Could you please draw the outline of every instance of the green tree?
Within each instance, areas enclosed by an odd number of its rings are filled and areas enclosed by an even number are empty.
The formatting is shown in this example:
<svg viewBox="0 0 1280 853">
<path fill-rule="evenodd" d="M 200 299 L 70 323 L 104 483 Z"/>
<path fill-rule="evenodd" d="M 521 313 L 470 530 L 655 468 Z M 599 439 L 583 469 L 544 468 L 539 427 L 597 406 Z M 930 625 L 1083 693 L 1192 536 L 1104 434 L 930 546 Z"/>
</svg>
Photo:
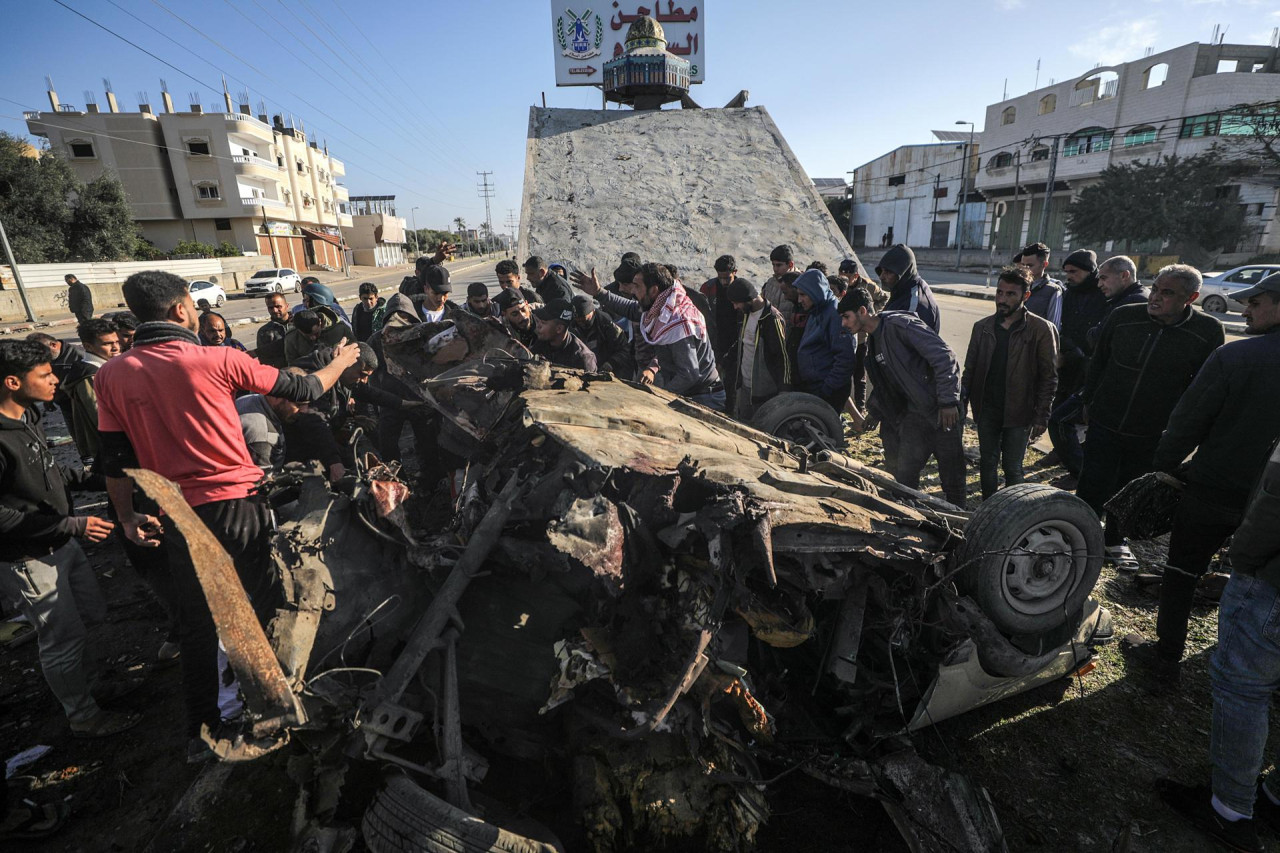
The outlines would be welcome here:
<svg viewBox="0 0 1280 853">
<path fill-rule="evenodd" d="M 1139 162 L 1105 168 L 1096 183 L 1082 190 L 1068 210 L 1068 224 L 1078 242 L 1101 244 L 1112 240 L 1130 250 L 1133 243 L 1161 239 L 1193 265 L 1208 265 L 1219 252 L 1233 250 L 1247 232 L 1243 211 L 1229 188 L 1229 182 L 1248 167 L 1213 151 L 1189 157 L 1168 156 L 1153 162 Z"/>
<path fill-rule="evenodd" d="M 93 261 L 112 261 L 127 260 L 136 256 L 141 235 L 133 218 L 131 209 L 122 185 L 114 174 L 105 173 L 86 184 L 79 192 L 74 203 L 68 231 L 69 252 L 76 260 Z"/>
<path fill-rule="evenodd" d="M 172 255 L 176 256 L 189 255 L 193 255 L 208 258 L 216 257 L 217 250 L 213 245 L 193 240 L 185 240 L 177 243 L 172 251 Z"/>
<path fill-rule="evenodd" d="M 0 132 L 0 216 L 3 220 L 16 258 L 23 263 L 46 263 L 68 260 L 67 234 L 72 218 L 71 199 L 79 188 L 79 182 L 66 162 L 48 151 L 38 158 L 31 156 L 32 150 L 24 141 L 7 133 Z"/>
<path fill-rule="evenodd" d="M 243 255 L 242 250 L 237 246 L 229 242 L 224 240 L 216 248 L 215 253 L 217 257 L 239 257 Z"/>
<path fill-rule="evenodd" d="M 850 232 L 851 202 L 850 198 L 836 198 L 826 197 L 823 201 L 843 234 L 847 237 Z"/>
</svg>

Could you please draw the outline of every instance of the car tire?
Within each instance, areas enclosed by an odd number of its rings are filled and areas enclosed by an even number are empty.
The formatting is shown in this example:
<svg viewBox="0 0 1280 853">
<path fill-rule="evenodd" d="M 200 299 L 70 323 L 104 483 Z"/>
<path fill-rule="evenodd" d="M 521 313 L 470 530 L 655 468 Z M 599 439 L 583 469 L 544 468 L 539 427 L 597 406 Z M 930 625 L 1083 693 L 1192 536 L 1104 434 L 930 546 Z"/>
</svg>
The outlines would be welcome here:
<svg viewBox="0 0 1280 853">
<path fill-rule="evenodd" d="M 801 392 L 785 392 L 775 396 L 759 407 L 752 418 L 750 426 L 798 445 L 813 449 L 818 443 L 809 432 L 810 427 L 817 432 L 834 447 L 842 447 L 844 437 L 842 424 L 839 416 L 827 402 L 814 395 Z"/>
<path fill-rule="evenodd" d="M 225 303 L 225 296 L 219 296 L 216 301 L 215 306 L 219 308 L 223 307 Z"/>
<path fill-rule="evenodd" d="M 283 294 L 284 291 L 283 286 L 280 282 L 276 282 L 274 289 L 275 294 Z"/>
<path fill-rule="evenodd" d="M 1220 314 L 1228 313 L 1228 306 L 1226 300 L 1222 296 L 1216 295 L 1211 295 L 1204 298 L 1201 306 L 1204 311 L 1209 313 Z"/>
<path fill-rule="evenodd" d="M 372 853 L 487 853 L 558 853 L 555 846 L 513 833 L 488 823 L 436 797 L 404 775 L 391 776 L 375 795 L 362 820 L 362 838 Z"/>
<path fill-rule="evenodd" d="M 1001 490 L 980 505 L 965 526 L 965 542 L 958 551 L 958 586 L 972 597 L 995 626 L 1006 635 L 1027 638 L 1056 631 L 1078 614 L 1093 590 L 1101 570 L 1104 551 L 1103 532 L 1097 517 L 1089 506 L 1070 493 L 1042 484 L 1024 483 Z"/>
<path fill-rule="evenodd" d="M 301 279 L 295 281 L 293 289 L 293 293 L 300 293 L 302 290 Z"/>
</svg>

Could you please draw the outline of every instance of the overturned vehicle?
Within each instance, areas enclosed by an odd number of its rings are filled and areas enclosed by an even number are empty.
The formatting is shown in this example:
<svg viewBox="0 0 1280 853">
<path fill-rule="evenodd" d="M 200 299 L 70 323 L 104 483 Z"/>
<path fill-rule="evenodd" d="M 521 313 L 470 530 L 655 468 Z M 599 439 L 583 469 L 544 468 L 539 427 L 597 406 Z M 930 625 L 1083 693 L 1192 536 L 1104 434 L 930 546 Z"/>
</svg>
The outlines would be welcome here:
<svg viewBox="0 0 1280 853">
<path fill-rule="evenodd" d="M 547 365 L 482 320 L 390 327 L 385 344 L 390 369 L 438 410 L 441 448 L 465 461 L 447 529 L 411 530 L 404 517 L 405 487 L 384 467 L 365 472 L 351 494 L 333 493 L 318 472 L 294 471 L 279 478 L 275 558 L 287 599 L 265 631 L 247 630 L 244 594 L 216 580 L 229 567 L 216 547 L 192 549 L 249 710 L 243 738 L 213 744 L 223 760 L 249 760 L 290 742 L 300 791 L 299 849 L 347 849 L 358 833 L 369 850 L 748 850 L 769 814 L 769 790 L 801 773 L 880 802 L 912 849 L 1004 850 L 999 820 L 984 790 L 914 754 L 912 731 L 1081 669 L 1110 620 L 1089 597 L 1101 569 L 1102 539 L 1096 516 L 1070 494 L 1030 483 L 1005 489 L 972 514 L 893 482 L 884 473 L 828 451 L 812 453 L 659 390 Z M 344 780 L 354 764 L 376 768 L 379 784 L 358 791 Z"/>
</svg>

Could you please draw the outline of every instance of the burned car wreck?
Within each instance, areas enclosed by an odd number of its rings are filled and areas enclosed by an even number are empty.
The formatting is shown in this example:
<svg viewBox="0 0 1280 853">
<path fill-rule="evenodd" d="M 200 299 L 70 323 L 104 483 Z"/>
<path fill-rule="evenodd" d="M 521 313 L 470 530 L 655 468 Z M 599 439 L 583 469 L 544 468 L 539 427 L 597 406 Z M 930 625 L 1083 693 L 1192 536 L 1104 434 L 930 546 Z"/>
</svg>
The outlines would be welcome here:
<svg viewBox="0 0 1280 853">
<path fill-rule="evenodd" d="M 439 412 L 441 447 L 465 460 L 451 521 L 443 531 L 409 530 L 401 508 L 407 490 L 385 466 L 364 472 L 351 495 L 332 492 L 318 470 L 282 474 L 274 556 L 287 599 L 265 631 L 245 629 L 244 593 L 226 584 L 216 543 L 198 541 L 177 509 L 248 708 L 243 737 L 213 744 L 224 761 L 248 761 L 288 744 L 291 771 L 301 787 L 294 826 L 299 850 L 343 850 L 359 835 L 369 850 L 749 850 L 769 812 L 769 790 L 799 772 L 881 803 L 913 850 L 1005 850 L 997 813 L 983 790 L 914 754 L 912 731 L 1079 670 L 1109 627 L 1108 615 L 1088 598 L 1101 568 L 1102 536 L 1093 512 L 1070 494 L 1032 483 L 1008 488 L 970 515 L 834 452 L 811 453 L 663 391 L 547 365 L 486 322 L 463 317 L 454 323 L 391 325 L 384 344 L 391 369 Z M 382 781 L 365 792 L 343 782 L 355 763 L 376 767 Z M 142 471 L 139 482 L 165 504 L 181 502 Z M 527 807 L 539 792 L 555 791 L 555 808 Z M 508 820 L 504 800 L 542 821 Z"/>
</svg>

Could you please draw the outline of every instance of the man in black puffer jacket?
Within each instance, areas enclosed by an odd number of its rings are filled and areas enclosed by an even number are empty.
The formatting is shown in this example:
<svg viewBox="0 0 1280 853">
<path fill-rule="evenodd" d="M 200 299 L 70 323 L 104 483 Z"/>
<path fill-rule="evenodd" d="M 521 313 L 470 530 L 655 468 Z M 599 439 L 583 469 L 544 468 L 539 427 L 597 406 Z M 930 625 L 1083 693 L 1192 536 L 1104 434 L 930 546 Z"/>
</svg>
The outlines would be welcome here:
<svg viewBox="0 0 1280 853">
<path fill-rule="evenodd" d="M 1061 463 L 1072 478 L 1078 478 L 1083 458 L 1083 450 L 1077 436 L 1077 426 L 1083 422 L 1083 408 L 1079 394 L 1086 374 L 1091 348 L 1087 342 L 1088 331 L 1102 321 L 1106 307 L 1106 296 L 1099 287 L 1096 254 L 1090 250 L 1077 250 L 1067 257 L 1062 266 L 1066 283 L 1066 290 L 1062 302 L 1058 385 L 1054 408 L 1049 420 L 1048 433 Z"/>
</svg>

